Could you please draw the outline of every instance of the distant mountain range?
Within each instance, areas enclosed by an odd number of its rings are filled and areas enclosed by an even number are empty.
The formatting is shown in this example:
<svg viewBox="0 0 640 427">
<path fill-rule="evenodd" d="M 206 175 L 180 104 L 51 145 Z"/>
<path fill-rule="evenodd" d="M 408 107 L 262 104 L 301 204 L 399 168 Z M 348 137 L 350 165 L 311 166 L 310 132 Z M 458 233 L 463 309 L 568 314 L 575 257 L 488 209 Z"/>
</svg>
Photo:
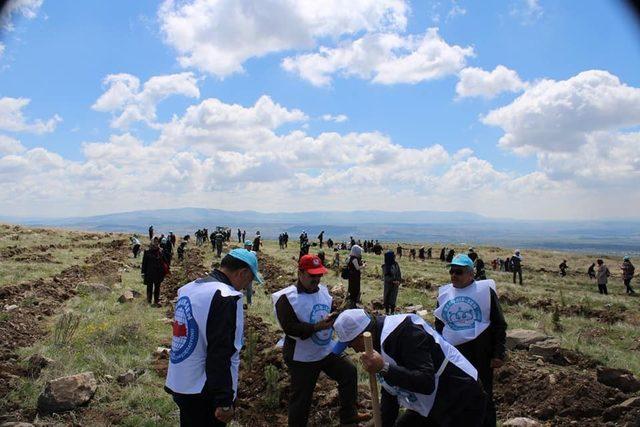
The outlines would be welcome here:
<svg viewBox="0 0 640 427">
<path fill-rule="evenodd" d="M 264 213 L 252 211 L 230 211 L 200 208 L 179 208 L 173 209 L 144 210 L 85 217 L 61 218 L 56 219 L 0 217 L 0 221 L 35 226 L 48 226 L 103 231 L 137 232 L 145 235 L 149 225 L 153 225 L 158 233 L 172 231 L 177 234 L 192 234 L 196 229 L 206 227 L 211 230 L 217 225 L 245 229 L 250 237 L 259 229 L 265 238 L 276 238 L 279 233 L 286 230 L 295 240 L 303 229 L 313 238 L 324 229 L 326 238 L 331 237 L 335 240 L 344 240 L 352 235 L 362 239 L 377 239 L 384 241 L 480 244 L 492 244 L 511 247 L 538 247 L 550 249 L 598 252 L 619 252 L 638 253 L 640 249 L 640 221 L 543 221 L 496 219 L 468 212 L 418 211 L 395 212 L 381 211 L 315 211 L 295 213 Z"/>
</svg>

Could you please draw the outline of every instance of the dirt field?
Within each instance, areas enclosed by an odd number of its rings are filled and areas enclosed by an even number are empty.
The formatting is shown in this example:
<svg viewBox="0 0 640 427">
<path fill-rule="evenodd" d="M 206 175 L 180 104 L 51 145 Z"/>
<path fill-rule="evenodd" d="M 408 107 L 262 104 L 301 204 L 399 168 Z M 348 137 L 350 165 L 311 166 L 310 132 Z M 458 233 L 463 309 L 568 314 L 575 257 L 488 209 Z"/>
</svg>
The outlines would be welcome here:
<svg viewBox="0 0 640 427">
<path fill-rule="evenodd" d="M 166 354 L 155 349 L 170 346 L 172 309 L 178 287 L 206 274 L 217 261 L 208 245 L 197 247 L 190 243 L 184 263 L 173 262 L 171 275 L 162 284 L 161 309 L 148 306 L 142 297 L 121 305 L 117 300 L 127 288 L 144 293 L 139 274 L 140 258 L 133 259 L 125 235 L 37 230 L 37 238 L 26 241 L 21 228 L 4 226 L 0 231 L 0 264 L 7 262 L 27 268 L 54 260 L 57 270 L 30 271 L 25 280 L 0 285 L 0 422 L 21 420 L 46 425 L 177 425 L 177 409 L 162 387 L 168 361 Z M 564 279 L 552 272 L 557 258 L 553 253 L 534 251 L 526 254 L 525 286 L 512 285 L 508 273 L 487 271 L 498 282 L 498 292 L 510 328 L 529 328 L 554 337 L 560 347 L 552 354 L 543 357 L 525 349 L 510 351 L 506 365 L 496 371 L 494 388 L 499 417 L 503 422 L 514 417 L 529 417 L 545 425 L 562 426 L 639 425 L 640 405 L 624 403 L 640 394 L 602 384 L 598 379 L 598 370 L 604 367 L 625 369 L 636 375 L 640 374 L 639 299 L 624 296 L 612 278 L 610 298 L 597 295 L 592 284 L 576 271 Z M 236 426 L 285 426 L 289 378 L 279 350 L 275 345 L 281 335 L 273 315 L 269 294 L 295 281 L 297 244 L 293 242 L 287 250 L 281 251 L 274 242 L 268 242 L 260 256 L 260 268 L 266 280 L 265 287 L 254 286 L 254 304 L 246 311 L 245 342 L 242 357 Z M 99 385 L 96 394 L 88 405 L 60 415 L 37 416 L 36 399 L 49 379 L 87 371 L 94 371 Z M 414 261 L 403 258 L 400 263 L 405 279 L 399 298 L 399 306 L 420 305 L 431 312 L 439 285 L 446 282 L 447 275 L 439 261 Z M 337 426 L 338 394 L 334 383 L 322 375 L 315 392 L 310 426 Z M 363 278 L 363 305 L 375 308 L 382 292 L 378 269 L 383 257 L 366 254 L 367 268 Z M 53 341 L 63 312 L 78 315 L 78 330 L 62 345 Z M 329 272 L 324 280 L 338 299 L 343 297 L 345 285 L 335 272 Z M 366 376 L 360 371 L 359 403 L 363 412 L 371 408 Z M 124 386 L 113 379 L 130 369 L 137 373 L 134 382 Z M 35 366 L 28 359 L 37 354 L 54 360 L 46 367 Z M 478 248 L 486 262 L 494 254 L 509 254 L 500 248 Z M 586 263 L 588 256 L 576 254 L 574 263 Z M 72 254 L 71 258 L 55 255 L 57 250 Z M 608 261 L 614 273 L 616 259 Z M 266 371 L 276 372 L 269 380 Z"/>
</svg>

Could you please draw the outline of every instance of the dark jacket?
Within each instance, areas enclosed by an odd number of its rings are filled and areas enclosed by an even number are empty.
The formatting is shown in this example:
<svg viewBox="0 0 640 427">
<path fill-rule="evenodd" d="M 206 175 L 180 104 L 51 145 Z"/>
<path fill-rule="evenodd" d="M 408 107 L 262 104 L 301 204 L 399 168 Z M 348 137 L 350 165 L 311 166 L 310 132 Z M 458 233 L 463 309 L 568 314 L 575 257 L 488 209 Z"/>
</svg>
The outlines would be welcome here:
<svg viewBox="0 0 640 427">
<path fill-rule="evenodd" d="M 491 296 L 490 323 L 486 330 L 473 340 L 462 344 L 455 346 L 478 371 L 480 379 L 486 383 L 485 379 L 492 375 L 492 370 L 490 367 L 490 361 L 494 358 L 504 360 L 506 351 L 506 333 L 507 325 L 503 315 L 497 295 L 493 289 L 490 289 Z M 435 323 L 435 329 L 441 334 L 445 325 L 441 320 L 436 318 Z"/>
<path fill-rule="evenodd" d="M 236 296 L 223 297 L 218 290 L 213 297 L 210 306 L 206 325 L 207 347 L 207 352 L 205 364 L 206 382 L 200 394 L 184 394 L 176 393 L 165 387 L 166 391 L 173 395 L 179 401 L 197 401 L 204 399 L 211 402 L 212 407 L 224 407 L 233 405 L 233 392 L 231 370 L 231 356 L 236 352 L 235 343 L 237 300 L 242 297 Z M 231 283 L 227 276 L 219 270 L 214 270 L 211 274 L 213 280 L 230 285 Z"/>
<path fill-rule="evenodd" d="M 145 284 L 156 283 L 161 283 L 165 276 L 163 264 L 164 260 L 162 257 L 162 251 L 159 249 L 148 249 L 144 251 L 142 259 L 141 270 Z"/>
<path fill-rule="evenodd" d="M 402 279 L 400 267 L 398 263 L 394 262 L 388 270 L 384 264 L 381 266 L 384 278 L 384 284 L 390 284 L 395 281 L 400 282 Z"/>
<path fill-rule="evenodd" d="M 432 394 L 435 388 L 435 375 L 444 360 L 444 355 L 441 348 L 430 334 L 407 318 L 386 338 L 384 345 L 385 353 L 395 360 L 397 367 L 390 366 L 388 372 L 381 375 L 388 384 L 416 393 L 425 394 Z M 441 375 L 435 401 L 431 413 L 437 421 L 438 417 L 444 414 L 461 399 L 471 398 L 482 394 L 479 383 L 453 364 L 449 363 Z M 383 387 L 381 397 L 382 424 L 386 427 L 393 426 L 398 416 L 399 406 L 396 396 L 389 394 Z M 375 325 L 373 333 L 375 350 L 380 352 L 380 337 L 386 316 L 380 316 L 375 319 Z"/>
</svg>

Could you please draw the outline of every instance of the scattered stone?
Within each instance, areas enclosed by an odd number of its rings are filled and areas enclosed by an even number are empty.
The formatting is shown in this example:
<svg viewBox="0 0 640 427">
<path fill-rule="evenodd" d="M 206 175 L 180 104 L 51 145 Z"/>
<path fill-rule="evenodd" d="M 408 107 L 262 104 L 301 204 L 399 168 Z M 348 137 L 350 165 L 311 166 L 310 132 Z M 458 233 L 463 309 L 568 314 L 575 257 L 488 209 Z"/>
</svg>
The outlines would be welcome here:
<svg viewBox="0 0 640 427">
<path fill-rule="evenodd" d="M 52 363 L 53 363 L 53 360 L 42 355 L 38 354 L 32 354 L 27 361 L 27 371 L 29 376 L 34 378 L 39 376 L 41 371 L 46 367 Z"/>
<path fill-rule="evenodd" d="M 544 364 L 545 364 L 543 359 L 537 359 L 536 361 L 536 365 L 540 366 L 544 366 Z"/>
<path fill-rule="evenodd" d="M 640 396 L 635 396 L 637 397 L 632 397 L 626 400 L 619 405 L 620 406 L 624 408 L 633 408 L 640 407 Z"/>
<path fill-rule="evenodd" d="M 108 294 L 111 292 L 111 288 L 105 284 L 99 283 L 82 283 L 79 285 L 79 289 L 90 293 L 94 293 L 102 295 Z"/>
<path fill-rule="evenodd" d="M 550 374 L 549 377 L 549 381 L 550 385 L 555 385 L 557 383 L 557 379 L 555 375 L 554 374 Z"/>
<path fill-rule="evenodd" d="M 503 426 L 518 427 L 531 427 L 542 426 L 539 422 L 530 418 L 522 417 L 515 417 L 517 418 L 512 418 L 502 423 Z"/>
<path fill-rule="evenodd" d="M 7 311 L 12 311 L 18 308 L 18 305 L 13 304 L 11 305 L 5 305 L 4 308 Z"/>
<path fill-rule="evenodd" d="M 429 310 L 420 310 L 419 312 L 418 310 L 416 314 L 424 319 L 427 319 L 430 315 L 431 314 Z"/>
<path fill-rule="evenodd" d="M 403 308 L 403 311 L 407 313 L 416 313 L 419 311 L 423 310 L 423 306 L 421 305 L 410 305 L 412 306 L 407 306 Z"/>
<path fill-rule="evenodd" d="M 95 393 L 97 385 L 93 372 L 86 372 L 78 374 L 60 378 L 47 382 L 45 389 L 39 396 L 37 405 L 39 413 L 44 414 L 58 413 L 72 410 L 89 402 Z"/>
<path fill-rule="evenodd" d="M 160 346 L 155 350 L 154 355 L 155 355 L 157 359 L 169 359 L 170 355 L 170 349 L 165 347 Z"/>
<path fill-rule="evenodd" d="M 634 376 L 631 372 L 623 369 L 610 368 L 606 367 L 597 367 L 597 381 L 608 386 L 616 388 L 627 393 L 635 392 L 640 390 L 640 380 Z"/>
<path fill-rule="evenodd" d="M 141 295 L 138 291 L 132 290 L 127 290 L 118 298 L 118 302 L 123 303 L 129 302 L 136 298 L 140 297 Z"/>
<path fill-rule="evenodd" d="M 506 345 L 508 349 L 528 349 L 530 345 L 549 339 L 548 336 L 538 331 L 533 330 L 519 329 L 507 330 L 506 341 Z"/>
<path fill-rule="evenodd" d="M 118 375 L 117 380 L 118 384 L 122 386 L 126 386 L 131 384 L 135 381 L 137 377 L 135 372 L 133 370 L 129 369 L 128 371 L 122 374 Z"/>
<path fill-rule="evenodd" d="M 552 338 L 529 345 L 529 352 L 533 355 L 542 357 L 546 361 L 552 361 L 559 354 L 561 349 L 560 344 L 558 340 Z"/>
<path fill-rule="evenodd" d="M 105 381 L 109 381 L 109 382 L 114 380 L 114 377 L 111 375 L 106 374 L 106 375 L 103 376 L 103 378 Z"/>
</svg>

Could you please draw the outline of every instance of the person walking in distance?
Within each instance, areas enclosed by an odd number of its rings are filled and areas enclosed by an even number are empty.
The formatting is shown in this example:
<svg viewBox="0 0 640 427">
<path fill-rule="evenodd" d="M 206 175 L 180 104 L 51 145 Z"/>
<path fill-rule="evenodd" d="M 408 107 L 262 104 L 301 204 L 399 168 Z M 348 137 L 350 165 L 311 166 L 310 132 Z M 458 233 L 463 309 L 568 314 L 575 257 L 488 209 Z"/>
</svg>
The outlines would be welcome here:
<svg viewBox="0 0 640 427">
<path fill-rule="evenodd" d="M 622 271 L 623 282 L 625 286 L 627 294 L 635 294 L 635 292 L 631 286 L 631 282 L 634 276 L 635 268 L 632 264 L 629 256 L 624 256 L 622 265 L 620 267 Z"/>
<path fill-rule="evenodd" d="M 513 274 L 513 283 L 516 284 L 516 275 L 520 276 L 519 277 L 519 284 L 521 285 L 523 284 L 522 273 L 522 257 L 520 251 L 516 250 L 510 260 L 509 265 L 510 263 L 510 268 Z"/>
<path fill-rule="evenodd" d="M 147 250 L 144 251 L 142 259 L 141 270 L 143 281 L 146 286 L 147 301 L 150 305 L 153 299 L 153 304 L 157 306 L 159 304 L 160 292 L 160 285 L 168 271 L 168 266 L 163 255 L 156 238 L 152 242 Z"/>
<path fill-rule="evenodd" d="M 607 287 L 608 279 L 611 275 L 609 270 L 602 259 L 599 259 L 595 262 L 597 263 L 596 278 L 598 289 L 600 294 L 608 295 L 608 291 Z"/>
<path fill-rule="evenodd" d="M 356 308 L 357 304 L 360 300 L 361 274 L 366 265 L 362 259 L 362 248 L 358 245 L 353 245 L 350 252 L 347 266 L 349 271 L 348 282 L 348 290 L 349 308 Z"/>
<path fill-rule="evenodd" d="M 383 273 L 383 303 L 385 310 L 385 314 L 395 314 L 396 305 L 399 287 L 402 279 L 400 267 L 398 263 L 396 262 L 394 252 L 390 250 L 384 254 L 384 263 L 381 268 Z"/>
</svg>

